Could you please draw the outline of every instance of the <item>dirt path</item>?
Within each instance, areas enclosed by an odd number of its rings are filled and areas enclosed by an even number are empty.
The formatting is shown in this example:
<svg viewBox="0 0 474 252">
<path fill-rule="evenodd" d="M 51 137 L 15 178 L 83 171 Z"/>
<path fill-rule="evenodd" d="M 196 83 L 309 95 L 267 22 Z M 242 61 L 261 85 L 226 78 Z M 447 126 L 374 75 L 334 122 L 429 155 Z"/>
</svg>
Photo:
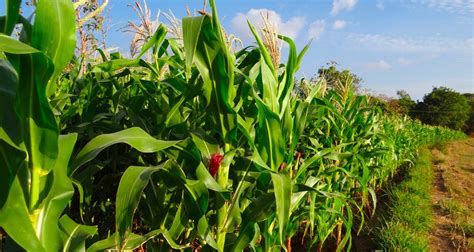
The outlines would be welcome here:
<svg viewBox="0 0 474 252">
<path fill-rule="evenodd" d="M 434 212 L 434 225 L 430 235 L 430 249 L 433 251 L 474 251 L 474 137 L 466 140 L 455 142 L 432 150 L 433 158 L 433 165 L 435 172 L 435 179 L 433 189 L 431 193 Z"/>
</svg>

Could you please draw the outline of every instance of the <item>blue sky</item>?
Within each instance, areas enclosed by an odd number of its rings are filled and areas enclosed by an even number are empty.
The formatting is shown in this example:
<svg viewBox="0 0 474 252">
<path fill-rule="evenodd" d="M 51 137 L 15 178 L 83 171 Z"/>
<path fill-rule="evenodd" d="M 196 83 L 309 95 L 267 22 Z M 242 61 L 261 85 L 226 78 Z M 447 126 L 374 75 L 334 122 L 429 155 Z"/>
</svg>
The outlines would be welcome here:
<svg viewBox="0 0 474 252">
<path fill-rule="evenodd" d="M 272 20 L 277 23 L 280 32 L 293 37 L 300 49 L 312 38 L 312 45 L 303 61 L 299 76 L 310 77 L 316 73 L 318 68 L 330 61 L 336 61 L 343 69 L 350 69 L 364 80 L 363 86 L 377 93 L 395 96 L 397 90 L 403 89 L 409 92 L 414 99 L 420 99 L 435 86 L 446 86 L 461 92 L 474 93 L 474 0 L 262 0 L 258 1 L 242 0 L 237 1 L 223 0 L 216 0 L 219 14 L 228 33 L 232 33 L 243 40 L 245 45 L 254 44 L 245 21 L 247 17 L 254 23 L 260 22 L 260 11 L 268 12 Z M 109 47 L 119 47 L 120 51 L 127 52 L 132 35 L 117 31 L 129 21 L 138 20 L 132 8 L 128 6 L 134 0 L 110 0 L 108 19 L 110 30 L 107 41 Z M 160 10 L 165 12 L 172 11 L 178 18 L 186 15 L 185 6 L 192 10 L 201 9 L 204 1 L 178 0 L 147 0 L 153 19 Z M 2 5 L 0 13 L 4 12 Z"/>
</svg>

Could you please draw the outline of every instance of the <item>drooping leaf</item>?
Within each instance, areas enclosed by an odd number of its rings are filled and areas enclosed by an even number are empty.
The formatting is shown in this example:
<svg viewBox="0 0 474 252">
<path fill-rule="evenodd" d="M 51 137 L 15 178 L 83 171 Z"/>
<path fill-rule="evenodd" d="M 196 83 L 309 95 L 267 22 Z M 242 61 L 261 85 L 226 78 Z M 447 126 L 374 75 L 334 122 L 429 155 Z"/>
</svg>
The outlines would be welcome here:
<svg viewBox="0 0 474 252">
<path fill-rule="evenodd" d="M 230 192 L 228 191 L 219 184 L 217 182 L 211 175 L 202 162 L 200 164 L 196 170 L 196 175 L 199 180 L 206 185 L 206 187 L 213 191 L 220 192 L 223 196 L 225 199 L 229 200 L 230 198 Z"/>
<path fill-rule="evenodd" d="M 3 35 L 5 34 L 0 34 L 0 52 L 2 52 L 14 54 L 29 54 L 36 53 L 40 52 L 40 51 L 28 45 L 9 36 Z"/>
<path fill-rule="evenodd" d="M 219 146 L 216 140 L 211 138 L 211 137 L 201 133 L 191 133 L 191 135 L 193 142 L 199 150 L 201 153 L 202 159 L 203 161 L 207 161 L 211 156 L 213 154 L 219 153 Z"/>
<path fill-rule="evenodd" d="M 166 36 L 167 31 L 166 27 L 162 24 L 160 24 L 160 25 L 151 38 L 146 41 L 143 45 L 141 49 L 141 51 L 137 57 L 137 58 L 141 58 L 150 48 L 156 45 L 160 45 L 162 43 Z"/>
<path fill-rule="evenodd" d="M 173 146 L 179 143 L 181 141 L 168 141 L 158 140 L 152 137 L 143 130 L 135 127 L 120 131 L 115 133 L 99 135 L 86 144 L 73 160 L 70 167 L 71 174 L 76 175 L 79 171 L 78 169 L 84 164 L 93 159 L 102 151 L 113 144 L 123 143 L 127 144 L 141 152 L 146 153 L 153 153 Z"/>
</svg>

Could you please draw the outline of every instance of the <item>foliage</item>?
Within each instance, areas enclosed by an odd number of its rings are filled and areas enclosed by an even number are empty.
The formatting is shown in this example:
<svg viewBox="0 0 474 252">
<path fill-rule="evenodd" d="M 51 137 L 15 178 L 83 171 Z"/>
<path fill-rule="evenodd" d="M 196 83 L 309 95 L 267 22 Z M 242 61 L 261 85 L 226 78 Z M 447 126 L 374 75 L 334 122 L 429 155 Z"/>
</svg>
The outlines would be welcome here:
<svg viewBox="0 0 474 252">
<path fill-rule="evenodd" d="M 467 100 L 467 98 L 449 88 L 443 87 L 434 87 L 432 92 L 424 96 L 423 101 L 418 103 L 413 110 L 413 115 L 424 123 L 442 126 L 457 130 L 461 130 L 464 126 L 469 117 L 470 108 Z"/>
<path fill-rule="evenodd" d="M 412 99 L 408 93 L 406 91 L 402 90 L 398 90 L 397 93 L 398 98 L 397 102 L 399 114 L 400 113 L 404 115 L 409 115 L 410 111 L 416 106 L 416 102 L 412 100 Z"/>
<path fill-rule="evenodd" d="M 218 17 L 214 1 L 210 1 L 211 13 L 182 19 L 182 41 L 167 36 L 167 27 L 160 25 L 146 36 L 138 54 L 132 58 L 125 58 L 118 53 L 109 54 L 99 49 L 99 63 L 89 63 L 84 70 L 76 58 L 71 71 L 62 72 L 74 54 L 74 8 L 69 0 L 37 2 L 35 21 L 33 25 L 17 14 L 19 8 L 7 1 L 8 11 L 0 38 L 1 66 L 1 103 L 6 112 L 0 116 L 0 225 L 8 235 L 7 245 L 37 251 L 77 250 L 102 251 L 106 249 L 128 250 L 143 247 L 151 251 L 168 251 L 172 249 L 193 249 L 228 251 L 256 250 L 275 251 L 300 246 L 322 250 L 330 241 L 340 251 L 351 247 L 352 231 L 363 225 L 365 215 L 376 207 L 376 192 L 394 173 L 399 166 L 413 161 L 419 147 L 433 142 L 465 137 L 462 133 L 439 127 L 426 126 L 417 121 L 385 114 L 377 107 L 371 106 L 367 97 L 356 95 L 354 86 L 358 81 L 351 73 L 326 93 L 326 79 L 316 79 L 304 95 L 294 95 L 296 73 L 308 47 L 299 52 L 290 37 L 277 36 L 289 49 L 286 64 L 276 64 L 255 28 L 249 24 L 258 46 L 233 52 Z M 19 40 L 10 37 L 12 24 L 22 21 L 24 30 Z"/>
<path fill-rule="evenodd" d="M 466 125 L 465 132 L 469 134 L 470 133 L 474 133 L 474 94 L 467 93 L 462 95 L 468 99 L 468 101 L 470 108 L 469 118 L 466 122 Z"/>
<path fill-rule="evenodd" d="M 343 85 L 347 82 L 352 82 L 352 87 L 356 92 L 361 91 L 361 85 L 363 81 L 360 77 L 353 73 L 348 70 L 338 70 L 337 67 L 338 64 L 335 62 L 329 62 L 326 67 L 322 67 L 318 69 L 318 78 L 325 78 L 327 82 L 328 89 L 334 89 L 336 90 L 341 88 L 341 85 Z"/>
</svg>

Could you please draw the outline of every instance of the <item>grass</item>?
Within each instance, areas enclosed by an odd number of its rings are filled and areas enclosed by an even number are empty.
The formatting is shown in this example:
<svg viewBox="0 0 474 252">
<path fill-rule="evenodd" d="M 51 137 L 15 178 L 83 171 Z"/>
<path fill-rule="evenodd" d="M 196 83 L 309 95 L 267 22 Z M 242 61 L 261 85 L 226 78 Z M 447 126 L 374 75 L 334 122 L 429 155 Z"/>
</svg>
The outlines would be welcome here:
<svg viewBox="0 0 474 252">
<path fill-rule="evenodd" d="M 402 182 L 390 188 L 388 193 L 390 205 L 383 219 L 381 227 L 375 231 L 375 236 L 377 244 L 382 248 L 389 251 L 398 250 L 419 251 L 428 249 L 429 241 L 428 232 L 431 228 L 433 224 L 433 216 L 429 193 L 431 189 L 434 174 L 431 168 L 432 157 L 430 151 L 426 149 L 422 149 L 418 158 L 413 167 L 407 171 L 407 176 Z"/>
<path fill-rule="evenodd" d="M 474 249 L 474 211 L 471 210 L 474 208 L 472 192 L 474 192 L 471 181 L 474 177 L 472 174 L 472 165 L 474 161 L 474 155 L 472 148 L 473 139 L 469 139 L 462 141 L 454 142 L 446 146 L 437 146 L 437 150 L 442 150 L 442 152 L 433 151 L 433 160 L 439 160 L 443 159 L 445 161 L 439 163 L 446 189 L 451 197 L 439 200 L 438 205 L 445 215 L 451 220 L 450 225 L 453 234 L 457 234 L 464 249 Z"/>
</svg>

